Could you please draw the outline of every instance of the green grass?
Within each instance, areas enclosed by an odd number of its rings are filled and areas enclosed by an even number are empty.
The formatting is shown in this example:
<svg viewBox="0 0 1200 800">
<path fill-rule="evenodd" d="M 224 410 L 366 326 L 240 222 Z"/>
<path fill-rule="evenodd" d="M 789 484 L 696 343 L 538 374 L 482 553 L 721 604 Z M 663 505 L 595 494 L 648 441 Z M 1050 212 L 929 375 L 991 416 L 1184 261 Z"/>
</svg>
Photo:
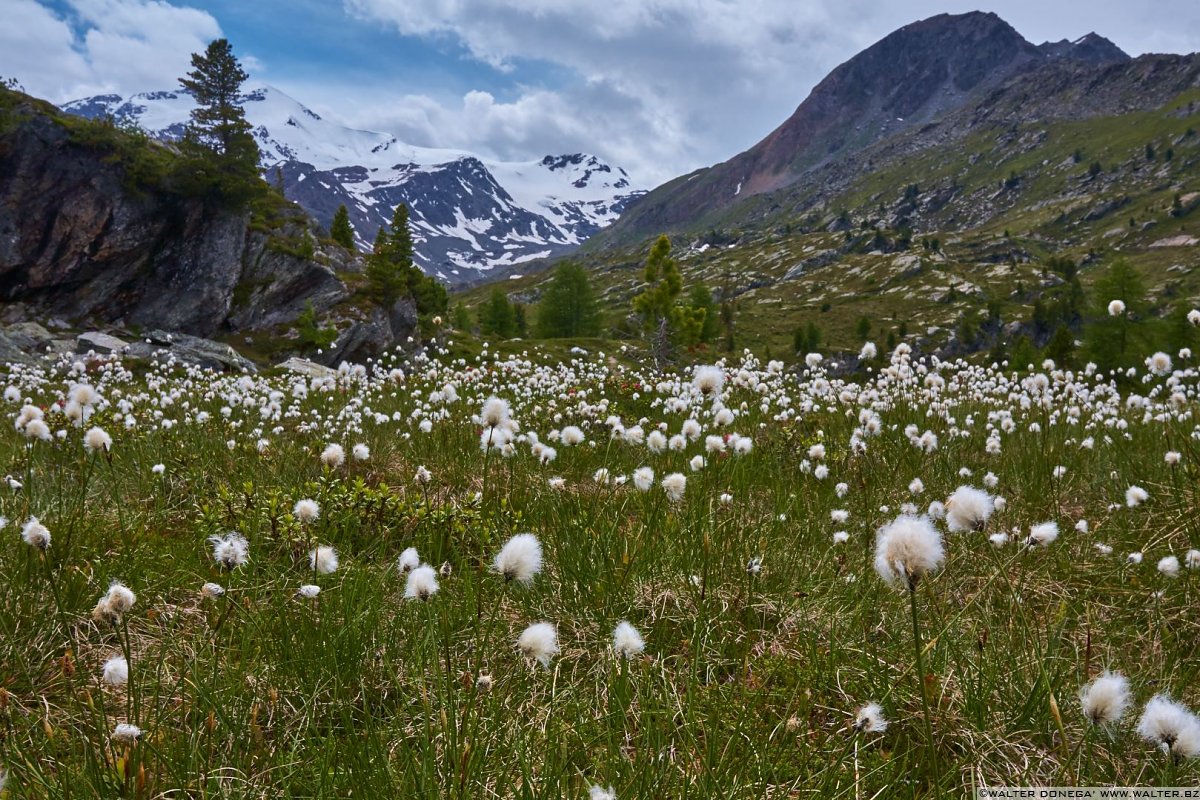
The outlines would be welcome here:
<svg viewBox="0 0 1200 800">
<path fill-rule="evenodd" d="M 947 388 L 921 378 L 877 383 L 882 430 L 856 455 L 849 443 L 873 384 L 841 386 L 743 363 L 725 403 L 743 411 L 730 427 L 716 428 L 707 401 L 688 403 L 707 433 L 751 435 L 752 453 L 712 455 L 699 473 L 687 468 L 705 440 L 661 454 L 608 437 L 606 416 L 677 432 L 686 415 L 664 410 L 676 377 L 636 366 L 633 352 L 570 363 L 518 342 L 512 356 L 406 363 L 405 377 L 345 378 L 297 397 L 294 375 L 249 379 L 92 366 L 86 374 L 104 399 L 85 427 L 73 427 L 53 405 L 79 377 L 69 364 L 8 377 L 66 438 L 29 445 L 11 423 L 0 434 L 0 468 L 25 484 L 19 492 L 0 486 L 0 513 L 9 518 L 0 552 L 0 757 L 12 797 L 583 797 L 590 783 L 614 786 L 619 797 L 958 797 L 978 784 L 1191 784 L 1200 779 L 1194 759 L 1173 765 L 1131 730 L 1141 703 L 1160 691 L 1197 706 L 1199 569 L 1169 580 L 1154 570 L 1159 557 L 1198 547 L 1194 399 L 1159 419 L 1078 392 L 1090 379 L 1059 377 L 1047 406 L 1022 410 L 1010 378 L 944 370 Z M 910 501 L 923 507 L 991 471 L 1007 504 L 982 533 L 947 534 L 945 567 L 918 587 L 925 675 L 915 671 L 908 599 L 873 572 L 874 532 Z M 558 448 L 557 460 L 542 466 L 525 440 L 511 457 L 483 456 L 472 416 L 492 393 L 510 399 L 521 428 L 547 441 L 551 430 L 580 423 L 593 444 Z M 1080 686 L 1107 667 L 1129 675 L 1137 705 L 1121 725 L 1089 734 L 1075 698 Z M 507 583 L 488 566 L 505 539 L 532 530 L 545 547 L 545 569 L 529 586 Z M 428 602 L 406 600 L 394 559 L 408 546 L 450 573 Z M 524 659 L 513 643 L 526 624 L 556 622 L 562 651 L 545 669 Z M 250 539 L 250 562 L 228 574 L 214 566 L 206 538 L 232 529 Z M 118 626 L 93 622 L 89 612 L 113 579 L 135 590 L 138 601 Z M 1045 549 L 991 548 L 985 535 L 1012 529 L 1016 540 L 1045 519 L 1059 522 L 1063 535 Z M 644 633 L 647 653 L 628 662 L 613 656 L 610 631 L 624 618 Z M 624 476 L 644 464 L 657 473 L 652 491 L 595 483 L 596 469 Z M 855 734 L 850 726 L 857 708 L 879 702 L 891 724 L 883 734 Z M 318 456 L 329 442 L 369 445 L 370 459 L 325 467 Z M 45 555 L 22 543 L 17 532 L 30 514 L 45 522 L 54 538 Z M 314 575 L 305 553 L 316 543 L 335 546 L 342 562 L 334 574 Z M 131 663 L 129 686 L 115 689 L 99 681 L 104 660 L 123 652 Z M 1016 422 L 996 456 L 985 451 L 989 416 Z M 676 470 L 688 476 L 683 502 L 670 504 L 657 480 Z M 113 434 L 112 452 L 88 454 L 81 439 L 91 425 Z M 295 521 L 291 507 L 302 497 L 319 501 L 322 516 L 309 526 Z M 941 446 L 928 454 L 908 442 L 907 425 L 937 433 Z M 137 745 L 111 743 L 113 725 L 127 720 L 145 731 Z M 431 394 L 450 382 L 462 397 L 441 420 Z M 830 473 L 820 480 L 804 464 L 809 447 L 821 442 Z M 1146 505 L 1126 509 L 1123 491 L 1135 482 L 1151 492 Z M 926 742 L 920 687 L 928 689 L 933 743 Z M 206 580 L 224 585 L 225 597 L 201 598 Z M 315 601 L 295 596 L 306 582 L 322 587 Z M 420 465 L 434 474 L 428 488 L 412 480 Z M 1176 469 L 1162 461 L 1168 448 L 1183 452 Z M 483 670 L 496 680 L 487 693 L 475 687 Z M 926 491 L 913 497 L 907 485 L 919 476 Z M 804 411 L 776 420 L 785 404 Z M 1193 392 L 1196 374 L 1179 378 Z"/>
</svg>

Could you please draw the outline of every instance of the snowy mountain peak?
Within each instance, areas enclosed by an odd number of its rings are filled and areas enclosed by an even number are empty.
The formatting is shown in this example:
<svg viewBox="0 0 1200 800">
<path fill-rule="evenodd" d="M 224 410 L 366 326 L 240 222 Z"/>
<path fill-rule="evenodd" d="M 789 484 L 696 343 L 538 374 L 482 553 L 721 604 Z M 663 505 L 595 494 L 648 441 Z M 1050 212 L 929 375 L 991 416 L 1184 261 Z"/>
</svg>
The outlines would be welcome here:
<svg viewBox="0 0 1200 800">
<path fill-rule="evenodd" d="M 427 271 L 453 284 L 470 281 L 486 270 L 565 252 L 615 220 L 629 202 L 644 193 L 625 172 L 590 154 L 547 155 L 538 161 L 512 162 L 489 159 L 463 150 L 422 147 L 408 144 L 387 133 L 354 129 L 323 117 L 273 86 L 251 87 L 241 98 L 254 136 L 261 150 L 264 172 L 282 179 L 285 193 L 327 226 L 340 203 L 347 205 L 360 247 L 368 247 L 379 227 L 388 222 L 397 203 L 408 203 L 419 264 Z M 143 92 L 125 97 L 108 93 L 66 103 L 63 110 L 90 118 L 109 116 L 123 124 L 135 124 L 158 138 L 175 141 L 182 136 L 194 103 L 189 93 L 180 90 Z"/>
</svg>

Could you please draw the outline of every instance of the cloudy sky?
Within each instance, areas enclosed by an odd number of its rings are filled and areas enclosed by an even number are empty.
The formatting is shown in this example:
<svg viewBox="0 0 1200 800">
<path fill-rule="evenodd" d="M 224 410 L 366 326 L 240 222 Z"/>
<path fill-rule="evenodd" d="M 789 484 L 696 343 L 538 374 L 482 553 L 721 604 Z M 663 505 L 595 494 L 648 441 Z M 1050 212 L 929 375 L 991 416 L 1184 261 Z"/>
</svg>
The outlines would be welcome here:
<svg viewBox="0 0 1200 800">
<path fill-rule="evenodd" d="M 1200 1 L 1156 0 L 1151 14 L 1137 1 L 998 0 L 988 7 L 955 0 L 153 0 L 0 0 L 0 77 L 15 78 L 30 92 L 58 102 L 103 92 L 125 93 L 176 86 L 174 79 L 188 69 L 188 55 L 219 35 L 229 38 L 255 80 L 277 86 L 320 113 L 357 127 L 392 132 L 411 144 L 469 149 L 493 158 L 528 159 L 551 153 L 591 151 L 627 168 L 640 183 L 651 185 L 741 152 L 782 122 L 826 72 L 899 26 L 940 12 L 995 11 L 1031 41 L 1074 39 L 1094 29 L 1130 53 L 1200 51 Z"/>
</svg>

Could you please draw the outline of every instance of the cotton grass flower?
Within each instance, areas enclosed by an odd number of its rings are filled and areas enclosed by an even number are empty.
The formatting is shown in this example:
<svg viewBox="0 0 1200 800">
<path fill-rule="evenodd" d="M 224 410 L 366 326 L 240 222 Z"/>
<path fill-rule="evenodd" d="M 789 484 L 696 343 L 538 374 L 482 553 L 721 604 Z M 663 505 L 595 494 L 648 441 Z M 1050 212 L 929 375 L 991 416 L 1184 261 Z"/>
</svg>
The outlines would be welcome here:
<svg viewBox="0 0 1200 800">
<path fill-rule="evenodd" d="M 1132 485 L 1125 491 L 1126 507 L 1133 508 L 1139 506 L 1149 498 L 1149 493 L 1141 487 L 1136 485 Z"/>
<path fill-rule="evenodd" d="M 855 730 L 865 733 L 881 733 L 885 731 L 888 725 L 881 706 L 877 703 L 870 703 L 860 708 L 857 712 L 853 726 Z"/>
<path fill-rule="evenodd" d="M 1131 702 L 1131 698 L 1128 679 L 1121 674 L 1107 671 L 1081 689 L 1080 702 L 1084 716 L 1094 725 L 1099 726 L 1116 724 L 1122 719 Z"/>
<path fill-rule="evenodd" d="M 418 552 L 415 547 L 409 547 L 404 550 L 397 559 L 397 569 L 400 573 L 405 574 L 417 568 L 420 564 L 420 560 Z"/>
<path fill-rule="evenodd" d="M 1167 577 L 1171 578 L 1178 577 L 1180 570 L 1180 563 L 1177 557 L 1173 555 L 1169 555 L 1160 559 L 1157 564 L 1157 568 L 1158 572 Z"/>
<path fill-rule="evenodd" d="M 51 534 L 48 528 L 39 521 L 37 517 L 30 517 L 21 530 L 21 538 L 28 545 L 41 551 L 45 551 L 50 547 L 51 541 Z"/>
<path fill-rule="evenodd" d="M 720 367 L 709 365 L 696 366 L 693 373 L 693 385 L 702 395 L 720 394 L 725 379 L 724 372 Z"/>
<path fill-rule="evenodd" d="M 102 429 L 98 427 L 93 427 L 86 432 L 83 440 L 84 446 L 87 452 L 92 453 L 101 452 L 106 453 L 112 448 L 112 439 L 110 435 Z"/>
<path fill-rule="evenodd" d="M 210 536 L 209 541 L 212 545 L 212 552 L 213 558 L 217 565 L 226 570 L 232 570 L 245 564 L 248 558 L 248 543 L 245 537 L 236 532 L 231 532 L 223 536 Z"/>
<path fill-rule="evenodd" d="M 112 741 L 119 744 L 131 745 L 137 742 L 141 737 L 143 732 L 138 726 L 127 723 L 119 723 L 115 727 L 111 735 Z"/>
<path fill-rule="evenodd" d="M 645 642 L 639 631 L 630 622 L 622 620 L 616 626 L 613 633 L 613 650 L 619 655 L 629 659 L 642 654 L 645 648 Z"/>
<path fill-rule="evenodd" d="M 683 498 L 686 486 L 686 477 L 681 473 L 671 473 L 664 477 L 660 483 L 668 499 L 673 503 L 679 503 Z"/>
<path fill-rule="evenodd" d="M 945 502 L 947 526 L 953 532 L 963 532 L 983 529 L 994 510 L 994 501 L 991 495 L 980 489 L 967 485 L 958 487 Z"/>
<path fill-rule="evenodd" d="M 940 535 L 927 518 L 908 515 L 901 515 L 877 531 L 875 570 L 884 581 L 890 585 L 912 589 L 924 577 L 936 571 L 942 565 L 945 555 Z"/>
<path fill-rule="evenodd" d="M 101 677 L 103 683 L 112 686 L 123 686 L 128 683 L 129 673 L 129 666 L 127 660 L 121 656 L 114 656 L 106 661 L 103 667 Z"/>
<path fill-rule="evenodd" d="M 1200 719 L 1186 707 L 1163 694 L 1156 694 L 1146 705 L 1137 727 L 1137 733 L 1142 739 L 1159 747 L 1176 759 L 1197 757 L 1200 753 Z"/>
<path fill-rule="evenodd" d="M 1107 307 L 1109 315 L 1115 317 L 1124 314 L 1126 310 L 1126 304 L 1121 300 L 1115 299 L 1110 301 Z"/>
<path fill-rule="evenodd" d="M 297 501 L 293 509 L 293 514 L 298 521 L 305 524 L 313 522 L 317 520 L 320 514 L 320 507 L 318 503 L 311 499 L 302 499 Z"/>
<path fill-rule="evenodd" d="M 606 788 L 598 785 L 591 785 L 589 788 L 589 800 L 616 800 L 617 796 L 612 786 Z"/>
<path fill-rule="evenodd" d="M 320 586 L 312 584 L 307 584 L 300 586 L 297 592 L 298 596 L 307 599 L 315 599 L 320 594 L 321 590 Z"/>
<path fill-rule="evenodd" d="M 331 546 L 318 546 L 309 552 L 309 560 L 310 568 L 319 574 L 332 574 L 338 569 L 339 563 L 339 559 L 335 549 Z"/>
<path fill-rule="evenodd" d="M 408 573 L 404 595 L 408 599 L 427 600 L 438 592 L 439 586 L 436 572 L 431 565 L 421 565 Z"/>
<path fill-rule="evenodd" d="M 521 533 L 510 538 L 495 557 L 492 568 L 507 580 L 515 580 L 528 586 L 543 567 L 543 549 L 538 539 L 533 533 Z"/>
<path fill-rule="evenodd" d="M 1052 543 L 1058 538 L 1059 532 L 1059 527 L 1056 521 L 1049 521 L 1032 526 L 1027 543 L 1030 547 L 1041 546 L 1047 546 Z"/>
<path fill-rule="evenodd" d="M 504 400 L 493 396 L 487 399 L 483 405 L 480 414 L 481 423 L 486 428 L 493 429 L 506 424 L 510 418 L 510 411 L 508 403 Z"/>
<path fill-rule="evenodd" d="M 1184 564 L 1189 569 L 1200 569 L 1200 550 L 1194 549 L 1189 549 L 1185 555 Z"/>
<path fill-rule="evenodd" d="M 336 469 L 341 466 L 345 461 L 345 450 L 340 444 L 330 443 L 323 451 L 320 456 L 320 460 L 325 466 Z"/>
<path fill-rule="evenodd" d="M 226 590 L 221 585 L 214 582 L 205 582 L 201 588 L 201 597 L 207 599 L 218 598 L 224 595 Z"/>
<path fill-rule="evenodd" d="M 556 627 L 551 622 L 539 622 L 529 625 L 520 635 L 517 642 L 518 648 L 528 657 L 537 661 L 548 668 L 550 661 L 559 651 Z"/>
<path fill-rule="evenodd" d="M 654 473 L 652 468 L 643 466 L 637 469 L 633 472 L 633 481 L 635 486 L 639 491 L 646 492 L 652 488 L 654 481 Z"/>
<path fill-rule="evenodd" d="M 370 449 L 366 444 L 358 443 L 353 446 L 352 451 L 352 457 L 357 461 L 367 461 L 370 457 Z"/>
<path fill-rule="evenodd" d="M 107 592 L 98 601 L 92 612 L 93 619 L 99 622 L 118 623 L 123 615 L 129 612 L 136 603 L 136 594 L 122 583 L 114 581 L 110 586 Z"/>
</svg>

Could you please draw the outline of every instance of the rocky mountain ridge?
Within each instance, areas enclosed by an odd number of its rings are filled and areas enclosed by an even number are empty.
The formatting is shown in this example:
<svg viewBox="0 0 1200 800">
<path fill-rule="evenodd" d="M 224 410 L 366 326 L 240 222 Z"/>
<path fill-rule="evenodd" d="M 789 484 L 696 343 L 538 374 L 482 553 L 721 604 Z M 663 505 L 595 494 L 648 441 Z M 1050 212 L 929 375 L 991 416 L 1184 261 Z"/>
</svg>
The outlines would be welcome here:
<svg viewBox="0 0 1200 800">
<path fill-rule="evenodd" d="M 1035 97 L 1043 92 L 1039 70 L 1051 70 L 1064 65 L 1082 65 L 1093 72 L 1130 63 L 1130 57 L 1102 36 L 1091 34 L 1075 41 L 1033 45 L 994 13 L 973 12 L 959 15 L 943 14 L 904 26 L 836 68 L 814 88 L 789 119 L 755 146 L 727 161 L 675 179 L 632 203 L 620 221 L 588 246 L 631 241 L 662 232 L 701 230 L 760 196 L 808 186 L 814 172 L 827 168 L 852 168 L 863 151 L 881 142 L 902 139 L 960 110 L 967 109 L 1001 87 L 1016 84 Z"/>
<path fill-rule="evenodd" d="M 369 249 L 378 228 L 390 222 L 393 209 L 401 202 L 408 203 L 418 265 L 452 285 L 470 282 L 492 270 L 567 252 L 616 219 L 630 201 L 643 194 L 625 171 L 589 154 L 549 155 L 530 162 L 500 162 L 457 150 L 415 147 L 384 133 L 351 129 L 317 114 L 275 87 L 260 86 L 247 91 L 241 99 L 261 152 L 266 178 L 281 183 L 284 193 L 327 227 L 339 205 L 346 204 L 361 249 Z M 129 96 L 101 95 L 65 103 L 63 110 L 89 119 L 110 118 L 122 125 L 135 126 L 166 142 L 182 137 L 194 100 L 184 91 L 154 91 Z"/>
</svg>

